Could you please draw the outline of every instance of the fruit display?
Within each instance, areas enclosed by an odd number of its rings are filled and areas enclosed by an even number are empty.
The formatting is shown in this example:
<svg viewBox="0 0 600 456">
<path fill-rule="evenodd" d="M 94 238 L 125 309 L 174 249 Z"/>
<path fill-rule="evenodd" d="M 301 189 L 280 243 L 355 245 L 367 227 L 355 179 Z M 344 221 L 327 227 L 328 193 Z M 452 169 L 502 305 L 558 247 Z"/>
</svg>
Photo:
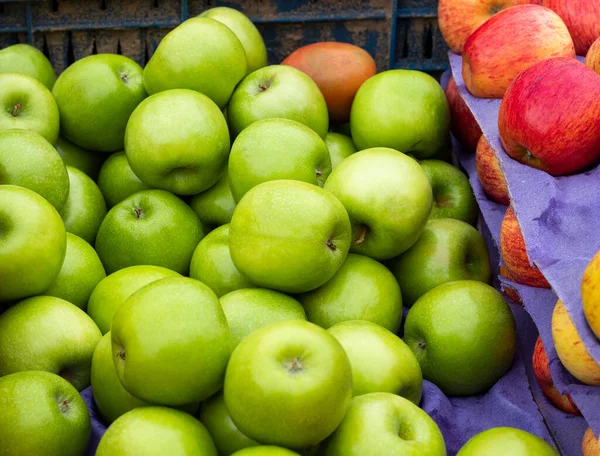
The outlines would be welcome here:
<svg viewBox="0 0 600 456">
<path fill-rule="evenodd" d="M 451 70 L 441 76 L 384 65 L 364 46 L 321 38 L 290 48 L 275 63 L 268 32 L 254 14 L 218 5 L 177 21 L 140 60 L 131 57 L 130 49 L 75 51 L 67 68 L 57 67 L 48 49 L 19 43 L 0 50 L 0 351 L 0 456 L 152 456 L 465 456 L 488 455 L 539 456 L 597 454 L 600 423 L 600 239 L 594 221 L 600 214 L 596 193 L 600 156 L 600 8 L 575 0 L 439 0 L 439 28 L 450 49 Z"/>
</svg>

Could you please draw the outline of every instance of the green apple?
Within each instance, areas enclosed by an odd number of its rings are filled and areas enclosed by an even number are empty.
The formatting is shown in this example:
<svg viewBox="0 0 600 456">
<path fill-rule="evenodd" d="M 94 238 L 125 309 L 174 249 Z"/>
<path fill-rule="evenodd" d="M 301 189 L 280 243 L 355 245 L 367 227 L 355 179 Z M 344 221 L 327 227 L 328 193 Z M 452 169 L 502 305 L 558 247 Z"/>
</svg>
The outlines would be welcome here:
<svg viewBox="0 0 600 456">
<path fill-rule="evenodd" d="M 109 332 L 113 316 L 123 303 L 135 292 L 144 286 L 158 280 L 169 277 L 176 277 L 180 276 L 177 272 L 159 266 L 139 265 L 125 268 L 111 274 L 99 282 L 92 292 L 88 302 L 87 312 L 101 330 L 102 334 Z"/>
<path fill-rule="evenodd" d="M 96 286 L 106 275 L 104 268 L 96 252 L 89 243 L 77 236 L 67 232 L 66 255 L 61 270 L 53 284 L 43 293 L 46 295 L 61 298 L 85 310 L 87 306 L 90 295 Z"/>
<path fill-rule="evenodd" d="M 16 373 L 0 378 L 0 427 L 1 455 L 6 456 L 42 455 L 47 456 L 79 456 L 85 454 L 90 436 L 90 417 L 84 401 L 75 388 L 63 379 L 51 373 L 36 371 Z"/>
<path fill-rule="evenodd" d="M 433 205 L 430 217 L 432 219 L 448 218 L 460 220 L 467 223 L 472 224 L 476 223 L 478 209 L 474 194 L 469 182 L 467 176 L 451 164 L 445 162 L 440 160 L 423 160 L 420 164 L 430 180 L 433 192 Z"/>
<path fill-rule="evenodd" d="M 511 368 L 516 346 L 516 326 L 511 310 L 500 292 L 488 285 L 477 281 L 461 280 L 440 285 L 423 295 L 410 309 L 406 319 L 404 330 L 405 341 L 416 356 L 421 366 L 424 378 L 434 383 L 448 396 L 469 396 L 485 392 Z"/>
<path fill-rule="evenodd" d="M 332 165 L 332 169 L 335 169 L 344 159 L 358 151 L 351 138 L 341 133 L 328 132 L 325 137 L 325 143 L 328 149 Z"/>
<path fill-rule="evenodd" d="M 200 242 L 194 251 L 191 261 L 189 276 L 202 282 L 209 286 L 215 293 L 219 297 L 238 289 L 250 288 L 254 286 L 235 266 L 231 258 L 229 247 L 229 241 L 230 225 L 226 224 L 212 231 L 204 238 Z"/>
<path fill-rule="evenodd" d="M 282 293 L 266 289 L 250 288 L 233 291 L 220 298 L 220 303 L 224 312 L 232 335 L 233 347 L 237 346 L 243 339 L 263 326 L 280 321 L 291 320 L 306 320 L 306 314 L 300 303 L 295 299 Z"/>
<path fill-rule="evenodd" d="M 302 448 L 319 443 L 334 431 L 342 420 L 350 402 L 352 391 L 352 376 L 350 362 L 340 343 L 325 330 L 309 322 L 298 320 L 287 320 L 268 325 L 251 334 L 236 347 L 227 366 L 224 389 L 224 399 L 233 421 L 245 435 L 264 444 L 277 445 L 293 448 Z"/>
<path fill-rule="evenodd" d="M 308 127 L 296 121 L 285 119 L 272 118 L 260 120 L 251 124 L 240 133 L 232 147 L 228 165 L 229 183 L 234 198 L 237 202 L 253 187 L 264 182 L 280 179 L 288 179 L 306 182 L 316 185 L 322 186 L 331 172 L 331 161 L 327 147 L 321 137 Z"/>
<path fill-rule="evenodd" d="M 110 210 L 100 226 L 95 246 L 97 252 L 109 274 L 126 267 L 137 265 L 152 265 L 165 267 L 181 274 L 187 275 L 194 250 L 203 237 L 203 227 L 193 210 L 177 197 L 163 190 L 145 190 L 134 194 L 119 203 Z"/>
<path fill-rule="evenodd" d="M 462 447 L 457 456 L 502 456 L 506 455 L 515 456 L 559 456 L 559 454 L 552 446 L 542 439 L 534 435 L 520 429 L 508 427 L 497 427 L 489 429 L 478 434 L 473 437 Z"/>
<path fill-rule="evenodd" d="M 56 209 L 38 194 L 26 188 L 9 185 L 0 185 L 0 259 L 0 284 L 0 302 L 16 300 L 43 293 L 55 280 L 61 270 L 66 250 L 66 234 L 64 225 Z"/>
<path fill-rule="evenodd" d="M 388 456 L 447 456 L 444 439 L 436 423 L 422 410 L 410 401 L 402 397 L 389 393 L 382 392 L 363 395 L 354 398 L 347 413 L 339 427 L 327 441 L 321 454 L 325 456 L 363 456 L 367 455 Z"/>
<path fill-rule="evenodd" d="M 201 403 L 199 418 L 209 432 L 212 437 L 219 454 L 223 456 L 229 456 L 238 451 L 245 448 L 260 445 L 259 443 L 249 438 L 240 431 L 233 422 L 226 406 L 222 392 Z"/>
<path fill-rule="evenodd" d="M 39 134 L 52 144 L 56 142 L 59 132 L 59 110 L 51 92 L 40 82 L 26 75 L 11 73 L 0 74 L 0 130 L 17 129 L 34 131 Z"/>
<path fill-rule="evenodd" d="M 86 150 L 74 144 L 68 140 L 60 136 L 59 136 L 55 145 L 57 151 L 66 165 L 79 169 L 85 173 L 95 181 L 98 176 L 99 171 L 106 157 L 102 154 Z"/>
<path fill-rule="evenodd" d="M 107 213 L 106 203 L 102 194 L 96 183 L 86 174 L 82 171 L 70 166 L 66 166 L 70 184 L 69 194 L 65 204 L 60 213 L 65 225 L 67 231 L 80 237 L 89 243 L 93 245 L 102 222 Z"/>
<path fill-rule="evenodd" d="M 278 180 L 260 184 L 249 191 L 238 204 L 232 218 L 229 243 L 232 260 L 238 270 L 258 286 L 293 293 L 305 292 L 323 285 L 336 273 L 346 258 L 351 242 L 351 229 L 348 215 L 340 202 L 331 194 L 314 185 L 298 181 Z"/>
<path fill-rule="evenodd" d="M 350 122 L 353 140 L 359 150 L 376 147 L 388 147 L 412 155 L 418 159 L 429 158 L 433 156 L 446 146 L 449 133 L 450 115 L 448 103 L 442 88 L 433 77 L 423 72 L 410 70 L 388 70 L 380 73 L 370 78 L 359 88 L 352 105 Z"/>
<path fill-rule="evenodd" d="M 101 333 L 91 318 L 76 306 L 59 298 L 47 296 L 37 296 L 18 302 L 0 316 L 0 377 L 12 373 L 31 370 L 41 370 L 55 373 L 66 379 L 81 391 L 90 385 L 90 368 L 94 350 L 101 337 Z"/>
<path fill-rule="evenodd" d="M 56 74 L 50 62 L 43 53 L 36 48 L 28 44 L 16 44 L 0 50 L 0 73 L 16 73 L 28 75 L 42 83 L 48 90 L 52 90 L 54 84 L 56 80 Z"/>
<path fill-rule="evenodd" d="M 327 330 L 340 342 L 348 356 L 352 367 L 353 391 L 354 396 L 378 392 L 387 392 L 399 395 L 418 405 L 421 399 L 423 380 L 420 365 L 409 347 L 397 336 L 379 325 L 364 320 L 351 320 L 334 325 Z"/>
<path fill-rule="evenodd" d="M 272 446 L 258 446 L 244 449 L 234 453 L 234 456 L 298 456 L 299 454 L 288 449 L 282 447 Z"/>
<path fill-rule="evenodd" d="M 251 124 L 261 119 L 276 118 L 284 118 L 297 121 L 313 129 L 320 137 L 324 138 L 328 130 L 329 120 L 327 108 L 323 95 L 317 85 L 308 75 L 293 67 L 285 65 L 272 65 L 260 69 L 247 76 L 236 88 L 231 98 L 228 108 L 228 121 L 234 137 Z"/>
<path fill-rule="evenodd" d="M 230 140 L 225 118 L 217 106 L 206 96 L 191 90 L 180 89 L 162 92 L 151 96 L 139 105 L 132 115 L 127 127 L 125 139 L 125 148 L 128 161 L 134 173 L 148 186 L 164 189 L 179 195 L 192 195 L 200 193 L 215 184 L 225 169 L 230 145 Z"/>
<path fill-rule="evenodd" d="M 122 150 L 124 146 L 125 129 L 130 116 L 137 106 L 146 96 L 143 81 L 143 70 L 136 62 L 122 55 L 110 54 L 98 54 L 82 58 L 71 65 L 59 76 L 52 91 L 60 112 L 61 134 L 80 147 L 94 151 L 111 152 Z"/>
<path fill-rule="evenodd" d="M 423 233 L 417 242 L 407 251 L 389 262 L 390 269 L 401 287 L 403 303 L 410 308 L 423 294 L 443 283 L 459 280 L 476 280 L 488 283 L 491 277 L 491 271 L 490 260 L 485 240 L 477 230 L 465 222 L 453 219 L 435 219 L 429 221 Z"/>
<path fill-rule="evenodd" d="M 403 312 L 401 290 L 394 276 L 387 268 L 377 261 L 365 256 L 356 254 L 349 254 L 344 263 L 331 280 L 320 287 L 297 297 L 306 311 L 308 320 L 324 328 L 328 328 L 338 323 L 350 320 L 366 320 L 377 324 L 395 333 L 400 329 Z"/>
<path fill-rule="evenodd" d="M 129 196 L 139 191 L 152 189 L 151 187 L 143 183 L 132 170 L 130 166 L 125 152 L 121 151 L 113 154 L 106 160 L 99 171 L 98 180 L 98 186 L 104 197 L 108 208 L 111 208 Z"/>
<path fill-rule="evenodd" d="M 109 428 L 101 439 L 96 452 L 96 456 L 129 456 L 152 455 L 187 456 L 217 456 L 217 451 L 207 430 L 200 422 L 186 413 L 165 407 L 144 407 L 134 409 L 119 417 Z"/>
<path fill-rule="evenodd" d="M 182 405 L 204 400 L 221 389 L 226 366 L 232 349 L 231 336 L 225 316 L 216 296 L 206 285 L 193 279 L 181 277 L 170 277 L 148 284 L 130 296 L 114 315 L 111 330 L 113 357 L 119 378 L 124 387 L 133 395 L 149 402 L 165 405 Z"/>
<path fill-rule="evenodd" d="M 236 35 L 230 28 L 219 21 L 204 17 L 195 17 L 184 22 L 165 36 L 144 69 L 144 84 L 149 94 L 174 89 L 191 89 L 206 95 L 222 109 L 226 106 L 236 86 L 246 74 L 247 62 L 244 47 Z"/>
<path fill-rule="evenodd" d="M 39 194 L 60 211 L 66 202 L 69 191 L 69 178 L 64 163 L 52 145 L 40 135 L 31 131 L 13 129 L 15 130 L 0 130 L 0 167 L 2 171 L 0 175 L 0 184 L 11 184 L 27 188 Z"/>
<path fill-rule="evenodd" d="M 201 193 L 192 197 L 189 202 L 190 207 L 195 211 L 206 230 L 230 223 L 236 204 L 230 189 L 227 170 L 226 168 L 224 173 L 221 177 L 213 186 Z"/>
<path fill-rule="evenodd" d="M 353 228 L 351 251 L 372 257 L 379 260 L 389 259 L 407 250 L 417 241 L 424 229 L 430 214 L 433 200 L 432 189 L 426 174 L 414 159 L 398 151 L 386 148 L 374 148 L 357 152 L 346 159 L 334 170 L 325 184 L 324 188 L 340 200 L 348 212 Z"/>
<path fill-rule="evenodd" d="M 241 43 L 245 52 L 247 63 L 247 67 L 246 74 L 250 74 L 256 70 L 267 65 L 267 50 L 263 39 L 258 29 L 246 15 L 235 9 L 227 7 L 216 7 L 209 9 L 200 15 L 202 17 L 207 17 L 220 22 L 227 26 L 237 37 Z"/>
</svg>

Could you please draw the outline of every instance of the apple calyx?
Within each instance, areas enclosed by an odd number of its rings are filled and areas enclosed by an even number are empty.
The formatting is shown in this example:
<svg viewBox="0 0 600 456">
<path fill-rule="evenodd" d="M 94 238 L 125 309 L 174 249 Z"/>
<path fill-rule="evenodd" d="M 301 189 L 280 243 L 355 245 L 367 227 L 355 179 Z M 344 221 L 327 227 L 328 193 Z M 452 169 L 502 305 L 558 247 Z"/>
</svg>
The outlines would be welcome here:
<svg viewBox="0 0 600 456">
<path fill-rule="evenodd" d="M 59 401 L 58 406 L 59 411 L 63 414 L 67 413 L 70 409 L 70 404 L 68 400 L 66 399 L 61 400 L 63 401 Z"/>
<path fill-rule="evenodd" d="M 303 371 L 304 367 L 300 359 L 300 357 L 296 357 L 284 363 L 285 368 L 287 369 L 290 374 L 295 375 Z"/>
<path fill-rule="evenodd" d="M 337 246 L 336 246 L 331 238 L 329 238 L 326 243 L 327 247 L 331 249 L 332 251 L 336 251 L 337 250 Z"/>
<path fill-rule="evenodd" d="M 145 214 L 143 210 L 140 206 L 135 206 L 134 209 L 134 214 L 137 219 L 141 219 L 145 218 Z"/>
<path fill-rule="evenodd" d="M 18 116 L 22 110 L 22 105 L 21 103 L 17 103 L 14 107 L 12 111 L 11 110 L 11 115 L 14 117 L 18 117 Z"/>
<path fill-rule="evenodd" d="M 321 168 L 316 168 L 315 171 L 317 182 L 320 187 L 323 187 L 324 183 L 325 183 L 322 178 L 323 174 L 323 169 Z"/>
<path fill-rule="evenodd" d="M 500 12 L 504 9 L 501 5 L 497 4 L 493 4 L 490 9 L 490 15 L 492 16 Z"/>
<path fill-rule="evenodd" d="M 125 361 L 126 357 L 125 351 L 123 349 L 119 351 L 116 356 L 120 359 L 124 361 Z"/>
<path fill-rule="evenodd" d="M 366 236 L 368 232 L 368 228 L 366 225 L 362 225 L 357 239 L 355 240 L 355 244 L 357 245 L 361 245 L 365 240 Z"/>
<path fill-rule="evenodd" d="M 129 74 L 127 73 L 121 73 L 119 77 L 120 77 L 121 81 L 126 84 L 128 80 L 129 76 Z"/>
</svg>

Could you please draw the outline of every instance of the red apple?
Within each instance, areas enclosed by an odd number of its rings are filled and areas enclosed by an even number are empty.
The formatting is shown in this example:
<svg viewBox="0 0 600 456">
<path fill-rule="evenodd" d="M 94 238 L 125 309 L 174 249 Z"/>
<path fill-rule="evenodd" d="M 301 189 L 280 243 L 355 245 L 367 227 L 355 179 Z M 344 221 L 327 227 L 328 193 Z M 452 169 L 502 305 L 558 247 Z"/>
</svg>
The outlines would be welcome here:
<svg viewBox="0 0 600 456">
<path fill-rule="evenodd" d="M 550 288 L 549 284 L 540 271 L 536 268 L 531 266 L 527 252 L 524 239 L 513 209 L 509 205 L 502 222 L 500 234 L 500 252 L 503 261 L 514 282 L 533 287 L 544 288 Z"/>
<path fill-rule="evenodd" d="M 586 55 L 585 64 L 596 72 L 600 74 L 600 36 L 591 46 L 588 51 Z"/>
<path fill-rule="evenodd" d="M 585 56 L 590 46 L 600 35 L 600 2 L 597 0 L 542 0 L 541 4 L 555 11 L 563 20 L 567 26 L 572 36 L 577 54 Z"/>
<path fill-rule="evenodd" d="M 500 168 L 499 162 L 496 156 L 485 137 L 482 135 L 478 143 L 476 151 L 476 168 L 478 176 L 483 188 L 490 198 L 500 204 L 509 205 L 510 201 L 507 185 L 502 171 Z"/>
<path fill-rule="evenodd" d="M 471 151 L 475 150 L 480 137 L 482 137 L 482 132 L 480 127 L 467 105 L 459 94 L 455 80 L 452 76 L 448 82 L 445 92 L 449 105 L 451 113 L 451 128 L 453 133 L 460 143 Z"/>
<path fill-rule="evenodd" d="M 502 293 L 509 299 L 513 302 L 517 304 L 522 305 L 522 299 L 516 289 L 508 286 L 503 286 Z M 504 265 L 499 265 L 499 275 L 505 277 L 511 281 L 515 282 L 513 277 L 508 270 Z"/>
<path fill-rule="evenodd" d="M 439 0 L 438 11 L 438 19 L 440 31 L 449 47 L 456 53 L 461 54 L 466 40 L 473 32 L 494 15 L 500 11 L 509 7 L 519 4 L 533 3 L 536 0 Z"/>
<path fill-rule="evenodd" d="M 521 73 L 510 86 L 501 103 L 499 114 L 499 131 L 506 152 L 513 158 L 528 165 L 545 171 L 554 176 L 576 173 L 595 163 L 600 157 L 600 76 L 577 59 L 563 58 L 549 59 L 538 63 Z"/>
<path fill-rule="evenodd" d="M 491 18 L 475 31 L 467 40 L 464 47 L 462 72 L 466 86 L 474 96 L 484 98 L 501 98 L 510 84 L 521 72 L 537 62 L 553 57 L 563 56 L 572 57 L 576 56 L 572 39 L 566 26 L 560 17 L 550 9 L 537 5 L 517 5 L 502 11 Z"/>
<path fill-rule="evenodd" d="M 584 435 L 582 443 L 582 456 L 600 456 L 600 442 L 595 436 L 591 428 L 588 427 Z"/>
<path fill-rule="evenodd" d="M 556 407 L 565 412 L 575 415 L 581 415 L 580 411 L 569 395 L 561 395 L 554 383 L 550 373 L 549 361 L 540 336 L 539 335 L 534 348 L 532 363 L 534 374 L 543 392 Z"/>
</svg>

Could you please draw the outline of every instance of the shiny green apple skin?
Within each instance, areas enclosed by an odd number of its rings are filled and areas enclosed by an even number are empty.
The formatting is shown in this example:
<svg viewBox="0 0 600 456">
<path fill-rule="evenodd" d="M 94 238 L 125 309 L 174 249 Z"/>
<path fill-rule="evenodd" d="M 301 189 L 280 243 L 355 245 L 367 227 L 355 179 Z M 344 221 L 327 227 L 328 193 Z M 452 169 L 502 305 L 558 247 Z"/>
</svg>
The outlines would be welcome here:
<svg viewBox="0 0 600 456">
<path fill-rule="evenodd" d="M 359 150 L 376 147 L 388 147 L 413 156 L 418 159 L 430 158 L 440 151 L 446 145 L 449 132 L 450 114 L 448 103 L 443 90 L 437 81 L 431 76 L 423 72 L 410 70 L 389 70 L 372 77 L 359 88 L 352 105 L 350 122 L 353 140 Z"/>
<path fill-rule="evenodd" d="M 6 456 L 42 455 L 47 456 L 79 456 L 85 454 L 90 436 L 90 416 L 83 399 L 72 385 L 57 375 L 39 371 L 28 371 L 11 374 L 0 378 L 0 427 L 1 455 Z"/>
<path fill-rule="evenodd" d="M 52 144 L 56 142 L 59 132 L 59 110 L 51 92 L 40 82 L 24 74 L 6 73 L 0 75 L 0 131 L 11 129 L 29 130 L 39 134 Z"/>
<path fill-rule="evenodd" d="M 204 235 L 203 228 L 195 213 L 181 200 L 172 194 L 162 190 L 146 190 L 132 195 L 119 203 L 110 210 L 99 229 L 95 247 L 98 254 L 103 263 L 108 274 L 129 266 L 140 265 L 152 265 L 165 267 L 187 276 L 193 251 Z"/>
<path fill-rule="evenodd" d="M 316 132 L 320 137 L 324 138 L 328 130 L 329 118 L 326 104 L 323 95 L 314 81 L 302 71 L 287 65 L 272 65 L 260 69 L 249 75 L 235 88 L 228 107 L 228 119 L 230 128 L 234 137 L 251 124 L 261 119 L 276 118 L 284 118 L 297 121 L 307 126 Z"/>
<path fill-rule="evenodd" d="M 227 368 L 224 389 L 225 402 L 234 423 L 245 435 L 264 444 L 285 446 L 291 448 L 303 448 L 319 443 L 334 431 L 342 420 L 350 402 L 352 391 L 352 376 L 350 362 L 340 343 L 325 330 L 309 322 L 298 320 L 288 320 L 268 325 L 251 334 L 239 344 L 233 352 Z"/>
<path fill-rule="evenodd" d="M 201 14 L 200 17 L 206 17 L 221 22 L 233 31 L 241 43 L 245 52 L 247 63 L 246 75 L 247 75 L 267 65 L 267 50 L 263 39 L 258 29 L 246 15 L 235 9 L 227 7 L 214 7 Z"/>
<path fill-rule="evenodd" d="M 67 165 L 67 172 L 69 177 L 70 187 L 69 194 L 65 204 L 60 213 L 65 225 L 67 231 L 80 237 L 93 246 L 99 229 L 103 220 L 107 213 L 106 203 L 102 194 L 96 183 L 87 175 L 83 171 Z"/>
<path fill-rule="evenodd" d="M 230 189 L 227 170 L 226 168 L 225 172 L 217 182 L 211 187 L 203 192 L 193 196 L 189 202 L 190 207 L 195 211 L 203 225 L 208 230 L 230 223 L 236 204 Z"/>
<path fill-rule="evenodd" d="M 511 368 L 516 347 L 516 328 L 513 315 L 502 294 L 489 285 L 477 281 L 461 280 L 440 285 L 423 295 L 410 309 L 406 319 L 404 330 L 405 341 L 417 358 L 421 366 L 424 378 L 434 383 L 448 396 L 469 396 L 485 392 Z"/>
<path fill-rule="evenodd" d="M 188 414 L 183 412 L 165 407 L 156 407 L 152 406 L 133 409 L 120 417 L 112 424 L 103 436 L 98 446 L 96 456 L 138 456 L 143 455 L 196 456 L 217 456 L 218 454 L 211 437 L 205 427 L 197 420 Z"/>
<path fill-rule="evenodd" d="M 350 245 L 351 228 L 347 213 L 341 203 L 331 194 L 314 185 L 298 181 L 279 180 L 262 183 L 251 189 L 237 205 L 230 227 L 230 251 L 234 265 L 257 286 L 292 293 L 306 292 L 324 284 L 336 273 L 346 258 Z"/>
<path fill-rule="evenodd" d="M 282 293 L 272 290 L 257 288 L 250 288 L 233 291 L 221 297 L 219 301 L 224 312 L 232 335 L 233 347 L 237 346 L 244 338 L 262 327 L 275 322 L 289 320 L 306 320 L 306 314 L 300 303 L 295 299 Z"/>
<path fill-rule="evenodd" d="M 125 150 L 130 167 L 140 180 L 149 186 L 166 190 L 178 195 L 195 195 L 209 188 L 215 184 L 225 169 L 230 146 L 230 139 L 225 118 L 219 108 L 206 96 L 192 90 L 178 89 L 163 92 L 150 96 L 135 109 L 128 123 L 125 138 Z"/>
<path fill-rule="evenodd" d="M 320 136 L 308 127 L 298 122 L 292 120 L 275 118 L 256 121 L 243 130 L 238 136 L 232 146 L 228 166 L 229 184 L 234 198 L 237 202 L 252 188 L 261 183 L 281 179 L 288 179 L 301 181 L 322 186 L 331 172 L 331 160 L 325 143 Z"/>
<path fill-rule="evenodd" d="M 101 332 L 87 314 L 73 304 L 56 297 L 38 296 L 23 300 L 11 307 L 0 316 L 0 376 L 28 370 L 41 370 L 59 374 L 81 391 L 90 385 L 90 367 L 94 349 L 101 338 Z"/>
<path fill-rule="evenodd" d="M 245 76 L 247 69 L 246 55 L 242 44 L 232 30 L 221 22 L 205 17 L 195 17 L 184 22 L 166 35 L 162 40 L 144 70 L 144 84 L 149 94 L 174 89 L 190 89 L 206 95 L 221 109 L 226 106 L 236 86 Z"/>
<path fill-rule="evenodd" d="M 459 280 L 477 280 L 485 283 L 489 283 L 491 276 L 490 258 L 484 238 L 476 229 L 464 222 L 453 219 L 435 219 L 429 221 L 423 233 L 417 242 L 407 251 L 389 262 L 390 269 L 401 287 L 403 303 L 410 308 L 423 294 L 443 283 Z"/>
<path fill-rule="evenodd" d="M 451 164 L 440 160 L 422 160 L 420 164 L 430 180 L 433 192 L 434 201 L 430 218 L 433 219 L 448 218 L 455 219 L 474 225 L 476 222 L 478 210 L 474 194 L 469 182 L 467 176 Z"/>
<path fill-rule="evenodd" d="M 132 170 L 130 166 L 124 151 L 120 151 L 113 154 L 108 157 L 100 169 L 98 177 L 98 186 L 104 196 L 108 210 L 117 204 L 136 192 L 151 189 L 151 187 L 142 182 Z"/>
<path fill-rule="evenodd" d="M 43 293 L 55 280 L 61 270 L 66 250 L 66 232 L 63 222 L 55 208 L 46 200 L 32 190 L 12 185 L 0 185 L 0 256 L 1 260 L 0 265 L 0 302 L 17 300 Z"/>
<path fill-rule="evenodd" d="M 59 136 L 55 145 L 57 151 L 66 165 L 79 169 L 85 173 L 94 180 L 96 180 L 101 167 L 106 157 L 106 155 L 84 149 L 74 144 L 68 140 L 60 136 Z"/>
<path fill-rule="evenodd" d="M 66 254 L 59 274 L 54 282 L 44 293 L 46 295 L 61 298 L 71 303 L 84 310 L 86 309 L 90 295 L 96 286 L 106 275 L 104 268 L 97 254 L 91 245 L 79 237 L 67 232 Z"/>
<path fill-rule="evenodd" d="M 444 439 L 436 423 L 421 409 L 407 399 L 390 393 L 372 393 L 353 398 L 351 405 L 341 424 L 325 444 L 321 454 L 325 456 L 365 456 L 369 455 L 386 456 L 447 456 Z"/>
<path fill-rule="evenodd" d="M 260 444 L 244 435 L 234 424 L 228 411 L 222 393 L 219 393 L 202 403 L 199 414 L 199 418 L 209 432 L 212 437 L 219 454 L 223 456 L 229 456 L 238 451 L 245 448 L 260 445 Z"/>
<path fill-rule="evenodd" d="M 330 192 L 340 200 L 348 212 L 353 228 L 352 252 L 366 255 L 378 260 L 386 260 L 398 255 L 412 246 L 423 232 L 431 211 L 433 198 L 431 186 L 427 177 L 418 162 L 404 154 L 390 148 L 373 148 L 356 152 L 343 161 L 331 174 L 325 184 L 324 189 Z"/>
<path fill-rule="evenodd" d="M 299 454 L 286 448 L 274 446 L 260 446 L 256 447 L 252 447 L 238 451 L 232 456 L 298 456 Z"/>
<path fill-rule="evenodd" d="M 332 165 L 332 169 L 334 169 L 345 159 L 357 151 L 356 147 L 350 137 L 340 133 L 328 132 L 325 137 L 325 143 L 328 149 Z"/>
<path fill-rule="evenodd" d="M 377 324 L 395 333 L 400 329 L 403 314 L 401 291 L 396 280 L 391 272 L 380 263 L 366 256 L 350 253 L 344 263 L 331 280 L 314 290 L 297 297 L 306 311 L 308 320 L 324 328 L 328 328 L 340 322 L 351 320 L 366 320 Z"/>
<path fill-rule="evenodd" d="M 473 437 L 462 447 L 457 456 L 502 456 L 506 455 L 515 456 L 559 456 L 558 452 L 544 440 L 534 435 L 520 429 L 507 427 L 498 427 L 489 429 L 478 434 Z"/>
<path fill-rule="evenodd" d="M 125 128 L 134 109 L 147 97 L 143 83 L 143 70 L 136 62 L 122 55 L 110 54 L 98 54 L 82 58 L 71 65 L 60 75 L 55 84 L 52 92 L 56 100 L 60 114 L 61 124 L 61 134 L 75 144 L 85 149 L 103 152 L 113 152 L 124 149 Z"/>
<path fill-rule="evenodd" d="M 327 330 L 340 342 L 348 356 L 352 367 L 353 387 L 353 396 L 379 392 L 387 392 L 399 395 L 418 405 L 421 400 L 423 381 L 420 365 L 409 347 L 398 336 L 378 325 L 364 320 L 351 320 L 334 325 Z"/>
<path fill-rule="evenodd" d="M 178 273 L 169 269 L 158 266 L 144 265 L 139 265 L 121 269 L 111 274 L 99 282 L 92 292 L 88 302 L 87 312 L 101 330 L 102 334 L 109 332 L 113 316 L 123 303 L 135 292 L 144 286 L 158 280 L 169 277 L 180 277 Z"/>
<path fill-rule="evenodd" d="M 215 293 L 219 297 L 236 290 L 254 287 L 251 281 L 246 277 L 236 268 L 231 259 L 229 248 L 229 243 L 230 225 L 227 224 L 215 229 L 200 241 L 193 254 L 190 266 L 190 277 L 200 281 L 209 286 Z"/>
<path fill-rule="evenodd" d="M 43 53 L 36 48 L 28 44 L 16 44 L 0 50 L 0 73 L 16 73 L 28 75 L 42 83 L 48 90 L 52 90 L 54 84 L 56 80 L 56 74 L 50 62 Z"/>
<path fill-rule="evenodd" d="M 2 171 L 0 178 L 0 184 L 17 185 L 35 191 L 47 200 L 59 211 L 65 205 L 69 191 L 69 178 L 64 163 L 55 149 L 46 139 L 34 132 L 25 130 L 5 130 L 0 132 L 0 167 Z"/>
<path fill-rule="evenodd" d="M 114 315 L 111 328 L 113 357 L 119 378 L 126 389 L 135 396 L 152 403 L 173 406 L 188 404 L 206 399 L 222 387 L 225 370 L 232 348 L 231 336 L 225 316 L 216 296 L 206 285 L 193 279 L 181 277 L 172 277 L 156 281 L 145 286 L 130 296 Z"/>
</svg>

